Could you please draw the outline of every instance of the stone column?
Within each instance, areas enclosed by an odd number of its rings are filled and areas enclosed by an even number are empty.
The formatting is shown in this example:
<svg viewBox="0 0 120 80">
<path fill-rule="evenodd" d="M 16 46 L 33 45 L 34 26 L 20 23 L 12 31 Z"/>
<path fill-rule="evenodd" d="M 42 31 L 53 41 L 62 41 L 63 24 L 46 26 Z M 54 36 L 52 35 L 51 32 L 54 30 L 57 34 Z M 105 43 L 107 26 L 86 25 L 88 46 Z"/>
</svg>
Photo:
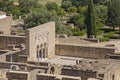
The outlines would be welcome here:
<svg viewBox="0 0 120 80">
<path fill-rule="evenodd" d="M 43 59 L 43 48 L 41 48 L 41 59 Z"/>
<path fill-rule="evenodd" d="M 45 52 L 46 52 L 44 47 L 43 50 L 43 58 L 45 58 Z"/>
<path fill-rule="evenodd" d="M 10 55 L 10 62 L 12 62 L 12 55 Z"/>
</svg>

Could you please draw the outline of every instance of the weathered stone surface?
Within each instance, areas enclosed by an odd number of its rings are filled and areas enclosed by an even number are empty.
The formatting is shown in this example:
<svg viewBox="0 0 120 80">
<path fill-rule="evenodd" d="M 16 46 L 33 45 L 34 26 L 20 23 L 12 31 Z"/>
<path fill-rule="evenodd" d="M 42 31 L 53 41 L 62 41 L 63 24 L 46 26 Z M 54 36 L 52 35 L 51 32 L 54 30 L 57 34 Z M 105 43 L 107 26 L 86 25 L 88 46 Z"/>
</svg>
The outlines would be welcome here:
<svg viewBox="0 0 120 80">
<path fill-rule="evenodd" d="M 104 58 L 109 54 L 114 54 L 115 52 L 115 48 L 110 47 L 112 48 L 108 47 L 102 47 L 88 46 L 75 45 L 69 44 L 56 44 L 56 50 L 55 51 L 56 55 L 69 56 L 74 57 L 72 56 L 76 57 L 91 58 Z"/>
<path fill-rule="evenodd" d="M 0 49 L 9 49 L 9 45 L 16 45 L 25 44 L 25 37 L 24 36 L 20 36 L 10 35 L 0 35 Z"/>
<path fill-rule="evenodd" d="M 52 57 L 55 53 L 55 24 L 54 22 L 50 22 L 42 25 L 36 26 L 38 27 L 31 28 L 27 30 L 26 31 L 26 53 L 29 54 L 28 62 L 29 61 L 39 61 L 43 58 L 47 58 Z"/>
<path fill-rule="evenodd" d="M 8 16 L 8 17 L 1 19 L 0 20 L 0 31 L 1 33 L 0 34 L 5 34 L 10 35 L 10 31 L 11 25 L 13 20 L 12 17 Z"/>
</svg>

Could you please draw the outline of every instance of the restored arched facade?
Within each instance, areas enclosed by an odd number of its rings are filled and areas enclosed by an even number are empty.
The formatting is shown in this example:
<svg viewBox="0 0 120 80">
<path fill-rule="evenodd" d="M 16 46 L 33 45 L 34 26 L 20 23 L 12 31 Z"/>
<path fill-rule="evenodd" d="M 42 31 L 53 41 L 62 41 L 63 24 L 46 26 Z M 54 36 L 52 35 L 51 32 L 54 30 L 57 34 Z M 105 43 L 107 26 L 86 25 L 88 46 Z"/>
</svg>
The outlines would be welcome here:
<svg viewBox="0 0 120 80">
<path fill-rule="evenodd" d="M 34 27 L 26 30 L 26 53 L 29 55 L 28 60 L 29 61 L 37 61 L 44 60 L 44 59 L 53 57 L 55 54 L 55 22 L 50 22 L 48 23 Z"/>
<path fill-rule="evenodd" d="M 48 57 L 48 35 L 44 36 L 42 36 L 38 38 L 36 38 L 36 56 L 38 60 L 44 59 Z"/>
</svg>

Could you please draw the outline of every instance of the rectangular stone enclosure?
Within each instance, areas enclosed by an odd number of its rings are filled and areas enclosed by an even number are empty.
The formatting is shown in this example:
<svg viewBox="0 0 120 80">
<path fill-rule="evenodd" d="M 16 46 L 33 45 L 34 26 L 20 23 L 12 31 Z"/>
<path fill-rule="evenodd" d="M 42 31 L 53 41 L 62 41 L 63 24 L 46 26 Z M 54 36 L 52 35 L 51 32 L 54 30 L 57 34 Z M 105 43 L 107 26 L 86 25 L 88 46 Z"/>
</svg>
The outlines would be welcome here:
<svg viewBox="0 0 120 80">
<path fill-rule="evenodd" d="M 115 48 L 113 47 L 103 47 L 89 46 L 85 46 L 84 44 L 84 46 L 77 44 L 79 45 L 73 44 L 56 44 L 55 49 L 56 47 L 55 51 L 56 55 L 67 56 L 71 57 L 75 57 L 90 58 L 95 58 L 100 59 L 98 58 L 102 59 L 107 58 L 107 55 L 112 54 L 116 53 L 115 52 Z"/>
</svg>

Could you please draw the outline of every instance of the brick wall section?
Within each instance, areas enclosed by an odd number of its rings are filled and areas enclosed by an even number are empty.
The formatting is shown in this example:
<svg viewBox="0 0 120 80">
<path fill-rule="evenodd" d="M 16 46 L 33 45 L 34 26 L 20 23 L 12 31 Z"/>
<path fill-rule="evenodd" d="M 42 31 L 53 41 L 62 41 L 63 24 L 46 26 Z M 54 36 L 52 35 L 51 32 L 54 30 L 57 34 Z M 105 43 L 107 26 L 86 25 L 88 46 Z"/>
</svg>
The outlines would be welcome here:
<svg viewBox="0 0 120 80">
<path fill-rule="evenodd" d="M 56 44 L 56 48 L 55 51 L 56 55 L 68 56 L 75 57 L 91 58 L 105 58 L 107 54 L 114 54 L 115 50 L 115 48 L 106 47 L 102 47 L 88 46 L 75 45 L 69 44 Z"/>
</svg>

